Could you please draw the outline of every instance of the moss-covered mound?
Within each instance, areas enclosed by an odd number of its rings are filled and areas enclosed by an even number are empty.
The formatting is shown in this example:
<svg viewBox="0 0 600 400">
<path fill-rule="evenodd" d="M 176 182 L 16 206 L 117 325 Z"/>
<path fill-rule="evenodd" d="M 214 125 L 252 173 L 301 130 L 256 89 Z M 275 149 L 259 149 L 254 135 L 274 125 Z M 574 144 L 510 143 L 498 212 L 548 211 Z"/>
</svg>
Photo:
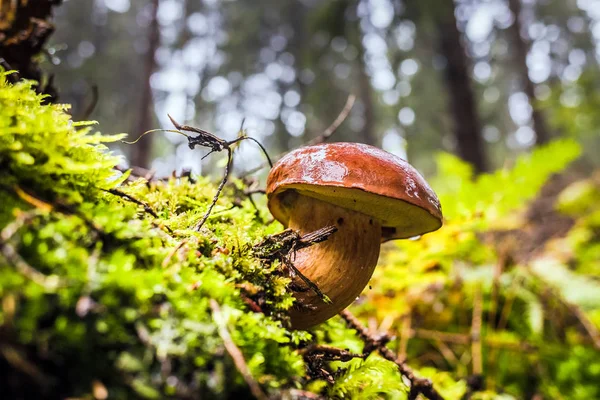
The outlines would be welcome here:
<svg viewBox="0 0 600 400">
<path fill-rule="evenodd" d="M 32 90 L 33 82 L 7 83 L 6 74 L 0 72 L 0 398 L 14 399 L 157 399 L 227 399 L 231 398 L 294 399 L 516 399 L 533 397 L 590 399 L 598 397 L 600 296 L 597 282 L 600 182 L 596 176 L 570 185 L 554 200 L 539 195 L 526 215 L 521 212 L 552 173 L 560 171 L 580 154 L 578 144 L 562 139 L 519 158 L 514 167 L 473 178 L 468 166 L 446 155 L 439 157 L 440 177 L 434 185 L 445 208 L 445 228 L 417 240 L 387 244 L 370 286 L 353 306 L 354 313 L 369 320 L 369 331 L 349 315 L 334 318 L 309 332 L 289 330 L 287 310 L 295 305 L 291 289 L 297 289 L 285 267 L 265 247 L 256 252 L 256 245 L 283 228 L 272 221 L 265 206 L 256 207 L 244 193 L 243 182 L 230 180 L 201 231 L 193 230 L 210 206 L 217 187 L 203 177 L 145 181 L 115 169 L 120 160 L 109 152 L 106 144 L 122 138 L 92 132 L 91 123 L 74 123 L 61 105 L 42 105 L 42 97 Z M 422 379 L 385 347 L 385 343 L 434 382 Z M 383 330 L 396 337 L 378 337 Z"/>
<path fill-rule="evenodd" d="M 385 393 L 395 398 L 406 396 L 407 389 L 395 364 L 376 356 L 338 364 L 336 373 L 314 350 L 314 342 L 335 344 L 362 354 L 363 343 L 338 320 L 312 333 L 287 330 L 286 310 L 294 303 L 288 289 L 289 275 L 277 262 L 266 263 L 253 256 L 253 245 L 282 228 L 276 223 L 266 224 L 248 199 L 236 198 L 234 187 L 225 191 L 201 232 L 191 229 L 206 211 L 216 188 L 204 178 L 157 181 L 134 180 L 114 169 L 119 159 L 108 152 L 105 144 L 121 138 L 92 133 L 89 123 L 74 123 L 61 105 L 41 105 L 42 98 L 32 90 L 33 81 L 9 85 L 5 74 L 0 76 L 0 347 L 0 387 L 7 398 L 171 398 L 318 397 L 309 390 L 325 395 L 373 398 Z"/>
</svg>

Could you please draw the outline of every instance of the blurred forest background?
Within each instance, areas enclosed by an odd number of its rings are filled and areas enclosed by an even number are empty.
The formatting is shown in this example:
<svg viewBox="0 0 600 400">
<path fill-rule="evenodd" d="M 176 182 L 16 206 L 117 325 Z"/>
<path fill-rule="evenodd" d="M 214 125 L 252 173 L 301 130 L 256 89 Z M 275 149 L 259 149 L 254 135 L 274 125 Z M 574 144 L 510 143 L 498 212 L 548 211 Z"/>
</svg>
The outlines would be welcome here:
<svg viewBox="0 0 600 400">
<path fill-rule="evenodd" d="M 372 337 L 386 332 L 393 363 L 369 354 L 376 348 L 336 317 L 307 334 L 287 331 L 281 323 L 290 293 L 278 270 L 238 251 L 283 228 L 271 222 L 262 197 L 256 196 L 258 207 L 248 200 L 248 183 L 234 178 L 264 163 L 260 150 L 244 141 L 236 150 L 233 176 L 202 233 L 188 230 L 206 210 L 224 166 L 217 153 L 201 161 L 202 152 L 190 150 L 186 138 L 172 133 L 147 135 L 133 147 L 111 142 L 110 148 L 127 157 L 121 167 L 143 167 L 113 185 L 157 212 L 152 219 L 136 204 L 97 190 L 114 174 L 115 160 L 92 145 L 117 140 L 76 134 L 78 126 L 44 109 L 26 84 L 11 87 L 0 78 L 0 159 L 11 167 L 0 169 L 0 203 L 13 206 L 0 207 L 1 251 L 9 243 L 38 271 L 71 280 L 68 289 L 44 288 L 21 272 L 7 256 L 0 258 L 1 329 L 0 370 L 14 393 L 36 389 L 31 371 L 55 378 L 49 393 L 89 398 L 112 392 L 130 398 L 227 398 L 249 390 L 223 349 L 207 299 L 221 300 L 231 332 L 260 388 L 276 398 L 302 388 L 301 398 L 440 398 L 414 389 L 406 364 L 431 381 L 445 399 L 599 399 L 600 391 L 600 0 L 263 0 L 64 0 L 54 0 L 54 30 L 40 57 L 42 88 L 61 103 L 71 103 L 73 120 L 97 120 L 103 134 L 127 132 L 132 139 L 153 128 L 173 128 L 166 114 L 229 140 L 237 136 L 241 125 L 275 157 L 319 137 L 344 107 L 350 95 L 357 96 L 352 110 L 330 141 L 358 141 L 378 146 L 407 159 L 430 180 L 443 205 L 444 227 L 421 238 L 385 244 L 372 281 L 352 308 Z M 305 343 L 339 347 L 360 355 L 349 362 L 320 363 L 316 373 Z M 95 233 L 70 210 L 79 210 L 133 245 L 96 242 Z M 279 311 L 268 314 L 247 306 L 266 298 Z M 210 178 L 159 179 L 187 169 Z M 40 201 L 40 193 L 15 191 L 15 181 L 55 200 Z M 68 198 L 72 208 L 43 211 Z M 152 169 L 151 183 L 134 179 Z M 86 271 L 98 262 L 101 266 L 91 279 Z M 35 214 L 23 223 L 19 209 Z M 107 307 L 81 308 L 88 300 Z M 81 353 L 98 358 L 97 369 Z M 164 223 L 178 234 L 166 238 Z M 181 246 L 181 237 L 198 247 Z M 0 0 L 0 13 L 11 4 Z M 38 140 L 20 139 L 28 133 Z M 19 130 L 10 124 L 22 120 Z"/>
<path fill-rule="evenodd" d="M 179 121 L 208 130 L 228 139 L 236 136 L 241 123 L 275 155 L 297 147 L 319 134 L 336 118 L 350 93 L 359 97 L 351 114 L 332 140 L 361 142 L 376 145 L 407 159 L 428 176 L 436 170 L 431 156 L 441 150 L 453 152 L 474 165 L 476 171 L 489 171 L 504 165 L 518 154 L 558 136 L 571 135 L 584 141 L 589 162 L 596 162 L 600 149 L 597 117 L 600 49 L 600 1 L 594 0 L 422 0 L 418 1 L 378 0 L 219 1 L 163 0 L 144 1 L 116 0 L 70 1 L 55 9 L 57 30 L 48 53 L 61 101 L 74 104 L 73 114 L 98 120 L 104 133 L 127 132 L 132 136 L 156 127 L 172 128 L 167 113 Z M 183 137 L 168 134 L 145 137 L 137 147 L 126 149 L 132 165 L 154 169 L 162 176 L 175 169 L 210 172 L 215 160 L 207 159 L 202 167 L 197 155 L 189 149 Z M 251 169 L 261 162 L 257 149 L 245 144 L 236 164 L 239 169 Z M 98 103 L 89 116 L 90 103 Z"/>
</svg>

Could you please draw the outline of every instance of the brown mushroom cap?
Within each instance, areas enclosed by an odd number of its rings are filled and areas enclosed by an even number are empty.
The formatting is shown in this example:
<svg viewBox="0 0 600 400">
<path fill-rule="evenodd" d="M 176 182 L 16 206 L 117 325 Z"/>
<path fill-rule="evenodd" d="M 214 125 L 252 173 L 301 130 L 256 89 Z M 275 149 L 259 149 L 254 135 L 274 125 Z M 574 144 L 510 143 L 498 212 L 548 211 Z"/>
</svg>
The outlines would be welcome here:
<svg viewBox="0 0 600 400">
<path fill-rule="evenodd" d="M 376 147 L 357 143 L 333 143 L 299 148 L 289 153 L 277 162 L 270 172 L 267 181 L 268 206 L 273 216 L 286 227 L 289 219 L 284 193 L 289 190 L 294 190 L 303 195 L 315 198 L 377 218 L 382 224 L 382 241 L 412 237 L 436 230 L 442 225 L 442 213 L 440 204 L 436 195 L 424 179 L 412 166 L 402 159 Z"/>
</svg>

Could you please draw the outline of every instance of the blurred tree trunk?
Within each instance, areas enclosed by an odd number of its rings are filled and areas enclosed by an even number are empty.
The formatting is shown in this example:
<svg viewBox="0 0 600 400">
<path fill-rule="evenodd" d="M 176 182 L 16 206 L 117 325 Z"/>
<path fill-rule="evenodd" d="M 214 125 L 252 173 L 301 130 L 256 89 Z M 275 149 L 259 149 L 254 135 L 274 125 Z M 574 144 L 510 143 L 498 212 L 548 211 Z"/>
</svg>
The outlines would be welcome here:
<svg viewBox="0 0 600 400">
<path fill-rule="evenodd" d="M 288 44 L 289 50 L 294 57 L 295 61 L 296 76 L 293 89 L 297 89 L 300 96 L 300 102 L 298 106 L 300 111 L 305 112 L 302 108 L 303 103 L 306 97 L 306 86 L 300 78 L 301 72 L 306 65 L 307 51 L 307 46 L 309 42 L 309 37 L 306 24 L 307 20 L 307 7 L 300 1 L 293 1 L 290 5 L 290 15 L 294 16 L 290 23 L 293 30 L 293 35 L 290 39 Z M 303 143 L 310 141 L 311 138 L 309 128 L 309 121 L 305 126 L 305 130 L 301 137 Z"/>
<path fill-rule="evenodd" d="M 40 83 L 35 90 L 51 96 L 44 101 L 56 101 L 58 96 L 52 82 L 52 76 L 44 82 L 42 73 L 37 61 L 37 57 L 55 28 L 51 21 L 53 7 L 58 6 L 63 0 L 38 0 L 34 1 L 18 0 L 0 1 L 0 64 L 3 68 L 17 70 L 22 78 L 35 80 Z"/>
<path fill-rule="evenodd" d="M 529 45 L 521 34 L 522 26 L 520 19 L 521 15 L 521 0 L 508 0 L 509 8 L 516 19 L 510 29 L 513 38 L 516 66 L 519 74 L 522 87 L 527 96 L 532 109 L 532 115 L 533 127 L 537 135 L 536 144 L 543 144 L 549 141 L 550 136 L 544 116 L 536 103 L 535 92 L 535 88 L 534 84 L 529 77 L 529 72 L 527 64 L 527 56 L 529 49 Z"/>
<path fill-rule="evenodd" d="M 152 0 L 152 19 L 148 28 L 148 49 L 145 57 L 142 92 L 140 97 L 139 112 L 137 120 L 133 131 L 137 135 L 150 129 L 152 121 L 153 98 L 150 80 L 152 74 L 156 67 L 155 53 L 160 44 L 160 30 L 158 20 L 158 14 L 159 0 Z M 151 160 L 152 141 L 153 135 L 147 135 L 132 147 L 131 158 L 131 165 L 140 167 L 148 168 Z"/>
<path fill-rule="evenodd" d="M 291 85 L 280 83 L 278 85 L 278 91 L 283 96 L 288 90 L 293 89 L 297 90 L 301 99 L 300 105 L 305 98 L 305 86 L 302 82 L 299 76 L 304 64 L 307 41 L 306 24 L 307 8 L 301 1 L 293 1 L 288 3 L 284 9 L 285 15 L 293 16 L 289 22 L 293 33 L 289 39 L 286 49 L 294 58 L 294 65 L 297 73 L 294 81 Z M 294 139 L 288 132 L 280 116 L 277 123 L 276 131 L 277 131 L 276 137 L 278 150 L 285 153 L 290 150 L 290 147 L 294 146 Z M 302 136 L 304 142 L 308 142 L 308 131 L 305 127 L 305 131 Z"/>
<path fill-rule="evenodd" d="M 367 72 L 367 67 L 365 58 L 366 50 L 363 44 L 363 36 L 360 24 L 361 20 L 358 16 L 358 8 L 362 1 L 357 0 L 355 9 L 356 17 L 354 29 L 354 44 L 358 51 L 356 59 L 356 67 L 358 71 L 358 96 L 364 107 L 364 125 L 362 129 L 362 141 L 367 144 L 377 146 L 378 142 L 375 131 L 374 108 L 372 90 L 370 78 Z"/>
<path fill-rule="evenodd" d="M 440 52 L 448 60 L 444 73 L 444 80 L 448 93 L 449 107 L 451 111 L 454 124 L 454 133 L 460 157 L 471 164 L 478 174 L 487 170 L 487 162 L 484 145 L 481 134 L 481 126 L 478 114 L 469 71 L 469 61 L 464 47 L 461 42 L 461 34 L 458 29 L 453 2 L 449 2 L 448 6 L 437 12 L 438 20 L 437 22 Z"/>
<path fill-rule="evenodd" d="M 370 78 L 367 72 L 367 66 L 365 60 L 365 50 L 360 35 L 357 41 L 358 54 L 357 58 L 358 80 L 359 80 L 358 85 L 359 96 L 364 108 L 364 125 L 362 129 L 362 141 L 367 144 L 377 146 L 378 144 L 377 138 L 374 129 L 374 108 Z"/>
</svg>

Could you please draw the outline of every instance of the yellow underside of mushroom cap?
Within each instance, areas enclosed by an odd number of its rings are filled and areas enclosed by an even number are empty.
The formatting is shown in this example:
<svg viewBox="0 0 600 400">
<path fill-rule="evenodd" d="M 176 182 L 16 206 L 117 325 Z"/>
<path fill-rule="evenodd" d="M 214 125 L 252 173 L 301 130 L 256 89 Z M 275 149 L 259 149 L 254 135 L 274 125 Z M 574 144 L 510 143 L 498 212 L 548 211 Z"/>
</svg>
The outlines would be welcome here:
<svg viewBox="0 0 600 400">
<path fill-rule="evenodd" d="M 406 238 L 416 236 L 439 229 L 443 225 L 441 221 L 422 208 L 402 200 L 374 194 L 355 188 L 349 188 L 299 184 L 291 184 L 282 189 L 277 191 L 270 196 L 269 207 L 275 218 L 287 226 L 289 218 L 285 204 L 284 193 L 289 190 L 294 190 L 303 195 L 311 197 L 374 217 L 380 221 L 384 229 L 382 241 Z"/>
</svg>

